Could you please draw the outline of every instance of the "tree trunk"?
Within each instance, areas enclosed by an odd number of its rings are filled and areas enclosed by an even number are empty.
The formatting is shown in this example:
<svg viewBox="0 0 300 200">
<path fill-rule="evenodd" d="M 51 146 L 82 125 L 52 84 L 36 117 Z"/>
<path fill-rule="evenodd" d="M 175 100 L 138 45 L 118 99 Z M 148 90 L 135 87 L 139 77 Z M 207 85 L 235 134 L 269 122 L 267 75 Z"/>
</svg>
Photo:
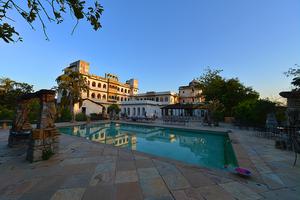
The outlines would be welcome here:
<svg viewBox="0 0 300 200">
<path fill-rule="evenodd" d="M 74 104 L 72 99 L 70 102 L 70 110 L 72 117 L 72 118 L 71 122 L 74 123 L 75 121 L 75 117 L 74 108 Z"/>
</svg>

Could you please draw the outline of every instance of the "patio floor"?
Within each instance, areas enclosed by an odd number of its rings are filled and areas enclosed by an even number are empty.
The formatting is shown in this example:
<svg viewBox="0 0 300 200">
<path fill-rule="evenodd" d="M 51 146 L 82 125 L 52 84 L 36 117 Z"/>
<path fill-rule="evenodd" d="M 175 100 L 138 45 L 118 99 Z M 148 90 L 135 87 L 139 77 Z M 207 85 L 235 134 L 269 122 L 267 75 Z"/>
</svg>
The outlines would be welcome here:
<svg viewBox="0 0 300 200">
<path fill-rule="evenodd" d="M 255 172 L 252 178 L 246 179 L 233 174 L 221 171 L 187 165 L 182 163 L 108 145 L 92 142 L 85 139 L 61 134 L 60 152 L 47 161 L 30 163 L 25 160 L 26 148 L 7 148 L 8 130 L 0 130 L 0 200 L 9 199 L 50 199 L 54 200 L 69 199 L 76 200 L 85 199 L 123 199 L 130 200 L 141 199 L 158 200 L 177 199 L 181 200 L 188 199 L 223 199 L 273 199 L 300 199 L 300 172 L 299 161 L 296 167 L 291 166 L 295 155 L 291 152 L 274 149 L 274 141 L 249 136 L 245 131 L 235 131 L 231 135 L 235 142 L 235 150 L 241 166 L 246 166 Z"/>
</svg>

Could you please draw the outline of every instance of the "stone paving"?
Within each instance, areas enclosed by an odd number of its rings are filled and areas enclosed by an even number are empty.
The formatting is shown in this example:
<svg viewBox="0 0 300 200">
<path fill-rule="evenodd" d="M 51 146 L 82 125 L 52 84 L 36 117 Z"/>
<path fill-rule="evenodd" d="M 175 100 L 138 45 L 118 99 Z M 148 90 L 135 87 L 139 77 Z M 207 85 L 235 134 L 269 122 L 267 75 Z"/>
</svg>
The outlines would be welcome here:
<svg viewBox="0 0 300 200">
<path fill-rule="evenodd" d="M 228 172 L 187 165 L 176 161 L 160 158 L 130 150 L 97 143 L 80 138 L 61 134 L 60 152 L 47 161 L 30 163 L 25 160 L 26 152 L 26 147 L 12 149 L 7 147 L 8 131 L 0 130 L 0 200 L 13 199 L 28 200 L 36 199 L 40 200 L 47 199 L 56 200 L 69 199 L 73 200 L 112 199 L 137 200 L 141 199 L 154 200 L 161 200 L 176 199 L 183 200 L 202 199 L 211 200 L 220 199 L 224 200 L 229 199 L 300 199 L 300 178 L 299 161 L 296 167 L 292 166 L 294 155 L 290 152 L 274 149 L 274 141 L 249 136 L 244 131 L 234 131 L 231 135 L 234 142 L 234 146 L 240 165 L 249 167 L 255 174 L 250 178 L 243 178 Z"/>
</svg>

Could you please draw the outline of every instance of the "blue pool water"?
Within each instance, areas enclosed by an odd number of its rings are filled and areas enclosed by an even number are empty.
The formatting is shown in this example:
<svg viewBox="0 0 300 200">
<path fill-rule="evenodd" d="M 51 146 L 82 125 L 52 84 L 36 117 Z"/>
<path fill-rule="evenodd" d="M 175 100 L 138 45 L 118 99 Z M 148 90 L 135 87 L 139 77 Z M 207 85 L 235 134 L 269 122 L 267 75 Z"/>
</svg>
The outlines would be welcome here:
<svg viewBox="0 0 300 200">
<path fill-rule="evenodd" d="M 101 124 L 85 125 L 59 128 L 60 132 L 65 134 L 77 136 L 102 143 L 110 144 L 121 147 L 128 148 L 142 152 L 173 159 L 196 165 L 214 168 L 224 168 L 224 166 L 237 166 L 237 162 L 228 135 L 222 133 L 203 131 L 193 131 L 184 129 L 166 128 L 149 126 L 125 124 L 121 123 L 109 123 L 105 124 Z"/>
</svg>

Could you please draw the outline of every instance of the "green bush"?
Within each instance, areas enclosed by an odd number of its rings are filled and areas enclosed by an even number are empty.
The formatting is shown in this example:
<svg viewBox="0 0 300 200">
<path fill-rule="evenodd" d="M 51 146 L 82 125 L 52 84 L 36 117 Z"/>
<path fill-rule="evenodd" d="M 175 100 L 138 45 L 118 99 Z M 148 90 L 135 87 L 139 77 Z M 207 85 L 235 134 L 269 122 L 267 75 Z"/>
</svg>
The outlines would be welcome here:
<svg viewBox="0 0 300 200">
<path fill-rule="evenodd" d="M 56 121 L 59 122 L 68 122 L 72 120 L 72 114 L 68 108 L 59 109 L 58 107 L 58 112 L 57 114 L 58 116 Z"/>
<path fill-rule="evenodd" d="M 14 116 L 14 113 L 16 113 L 12 110 L 8 109 L 4 107 L 0 107 L 0 120 L 13 120 Z"/>
<path fill-rule="evenodd" d="M 87 116 L 83 113 L 79 113 L 75 115 L 75 120 L 78 121 L 86 121 L 87 120 Z"/>
<path fill-rule="evenodd" d="M 38 99 L 35 99 L 31 101 L 29 105 L 29 107 L 30 111 L 28 115 L 29 119 L 30 122 L 32 123 L 36 123 L 40 116 L 40 103 Z"/>
<path fill-rule="evenodd" d="M 237 106 L 234 109 L 234 116 L 239 125 L 246 126 L 260 127 L 264 127 L 266 122 L 267 114 L 275 111 L 275 103 L 272 102 L 268 100 L 262 99 L 258 99 L 260 100 L 247 100 L 242 102 Z"/>
<path fill-rule="evenodd" d="M 53 151 L 50 149 L 46 149 L 42 151 L 42 158 L 43 160 L 47 160 L 53 155 L 54 155 Z"/>
<path fill-rule="evenodd" d="M 102 114 L 92 113 L 90 114 L 90 118 L 93 122 L 93 120 L 101 120 L 102 118 Z"/>
</svg>

